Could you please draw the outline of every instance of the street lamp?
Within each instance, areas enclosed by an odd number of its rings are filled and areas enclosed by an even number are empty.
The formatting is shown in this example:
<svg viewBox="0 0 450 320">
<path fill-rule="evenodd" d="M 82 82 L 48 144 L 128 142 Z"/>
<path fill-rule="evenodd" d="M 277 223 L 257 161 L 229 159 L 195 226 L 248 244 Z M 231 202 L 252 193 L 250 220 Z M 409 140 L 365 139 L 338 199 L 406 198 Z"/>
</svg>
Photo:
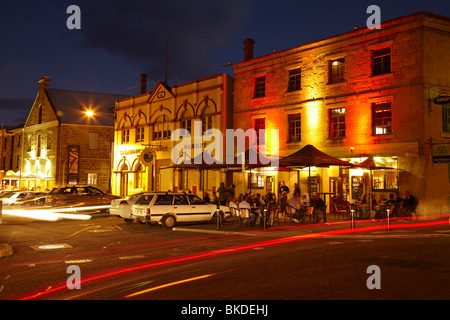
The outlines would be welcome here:
<svg viewBox="0 0 450 320">
<path fill-rule="evenodd" d="M 93 117 L 94 113 L 92 110 L 88 110 L 84 112 L 86 113 L 85 114 L 89 117 Z"/>
</svg>

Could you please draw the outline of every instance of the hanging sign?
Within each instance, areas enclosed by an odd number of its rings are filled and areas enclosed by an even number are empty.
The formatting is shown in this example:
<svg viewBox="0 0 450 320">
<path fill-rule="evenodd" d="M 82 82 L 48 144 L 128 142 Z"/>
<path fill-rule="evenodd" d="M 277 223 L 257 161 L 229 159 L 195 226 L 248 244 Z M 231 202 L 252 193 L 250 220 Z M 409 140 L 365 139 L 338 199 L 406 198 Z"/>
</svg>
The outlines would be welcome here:
<svg viewBox="0 0 450 320">
<path fill-rule="evenodd" d="M 440 105 L 449 104 L 450 102 L 450 96 L 443 95 L 445 96 L 439 96 L 434 99 L 434 103 Z"/>
<path fill-rule="evenodd" d="M 147 148 L 143 150 L 141 154 L 141 163 L 146 166 L 149 166 L 156 158 L 156 154 L 155 150 L 148 148 Z"/>
</svg>

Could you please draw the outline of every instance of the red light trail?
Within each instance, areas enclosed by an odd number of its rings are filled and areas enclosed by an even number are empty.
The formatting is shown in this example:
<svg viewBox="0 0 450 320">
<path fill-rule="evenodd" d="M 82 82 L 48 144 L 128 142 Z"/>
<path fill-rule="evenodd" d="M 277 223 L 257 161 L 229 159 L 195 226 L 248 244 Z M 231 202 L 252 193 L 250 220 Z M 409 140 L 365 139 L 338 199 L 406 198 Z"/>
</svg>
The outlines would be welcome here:
<svg viewBox="0 0 450 320">
<path fill-rule="evenodd" d="M 333 235 L 341 235 L 350 233 L 365 232 L 386 229 L 386 225 L 376 225 L 372 226 L 360 227 L 349 229 L 333 230 L 287 237 L 258 242 L 240 245 L 198 253 L 183 256 L 175 258 L 165 259 L 120 269 L 92 276 L 81 281 L 83 285 L 94 281 L 108 278 L 146 269 L 161 267 L 167 265 L 180 263 L 217 256 L 223 254 L 238 252 L 255 248 L 289 243 L 302 240 L 318 238 Z M 413 223 L 405 225 L 401 224 L 391 224 L 390 229 L 412 228 L 434 226 L 448 224 L 448 220 L 440 220 L 436 221 Z M 22 300 L 28 300 L 42 297 L 63 290 L 68 290 L 66 283 L 53 287 L 47 290 L 41 290 L 37 293 L 27 295 L 17 299 Z"/>
</svg>

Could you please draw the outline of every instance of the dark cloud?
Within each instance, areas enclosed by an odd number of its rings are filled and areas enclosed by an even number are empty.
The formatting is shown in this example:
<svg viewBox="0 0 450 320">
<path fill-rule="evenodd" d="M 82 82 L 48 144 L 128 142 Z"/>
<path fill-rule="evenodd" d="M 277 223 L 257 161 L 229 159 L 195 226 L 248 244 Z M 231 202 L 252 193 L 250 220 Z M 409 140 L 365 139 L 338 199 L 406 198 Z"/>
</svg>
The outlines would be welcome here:
<svg viewBox="0 0 450 320">
<path fill-rule="evenodd" d="M 125 59 L 128 63 L 137 64 L 145 68 L 150 77 L 160 77 L 164 76 L 165 53 L 166 39 L 168 43 L 169 74 L 181 72 L 220 61 L 210 61 L 209 57 L 230 45 L 234 35 L 238 32 L 250 14 L 250 0 L 197 0 L 193 1 L 181 0 L 159 1 L 111 1 L 101 0 L 80 5 L 82 16 L 81 44 L 83 48 L 99 48 Z"/>
</svg>

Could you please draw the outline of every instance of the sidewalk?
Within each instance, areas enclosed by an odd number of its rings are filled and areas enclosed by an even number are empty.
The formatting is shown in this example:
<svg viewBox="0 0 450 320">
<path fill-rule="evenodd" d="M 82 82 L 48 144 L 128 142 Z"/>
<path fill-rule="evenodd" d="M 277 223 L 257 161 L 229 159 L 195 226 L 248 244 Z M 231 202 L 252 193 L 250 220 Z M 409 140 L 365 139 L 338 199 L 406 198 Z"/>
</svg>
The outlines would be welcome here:
<svg viewBox="0 0 450 320">
<path fill-rule="evenodd" d="M 264 224 L 257 225 L 253 224 L 249 226 L 246 224 L 244 225 L 226 218 L 217 229 L 217 223 L 191 224 L 178 224 L 172 229 L 175 231 L 185 231 L 215 234 L 238 234 L 251 236 L 255 234 L 251 231 L 259 231 L 264 230 Z M 285 218 L 284 214 L 280 214 L 279 218 L 279 222 L 275 220 L 272 225 L 266 225 L 266 230 L 278 230 L 295 228 L 299 226 L 312 227 L 318 227 L 325 226 L 336 223 L 348 224 L 349 229 L 351 226 L 351 219 L 344 219 L 341 217 L 338 219 L 334 217 L 334 214 L 327 214 L 325 224 L 322 219 L 320 223 L 310 223 L 308 219 L 306 223 L 299 223 L 291 222 L 289 217 Z"/>
</svg>

